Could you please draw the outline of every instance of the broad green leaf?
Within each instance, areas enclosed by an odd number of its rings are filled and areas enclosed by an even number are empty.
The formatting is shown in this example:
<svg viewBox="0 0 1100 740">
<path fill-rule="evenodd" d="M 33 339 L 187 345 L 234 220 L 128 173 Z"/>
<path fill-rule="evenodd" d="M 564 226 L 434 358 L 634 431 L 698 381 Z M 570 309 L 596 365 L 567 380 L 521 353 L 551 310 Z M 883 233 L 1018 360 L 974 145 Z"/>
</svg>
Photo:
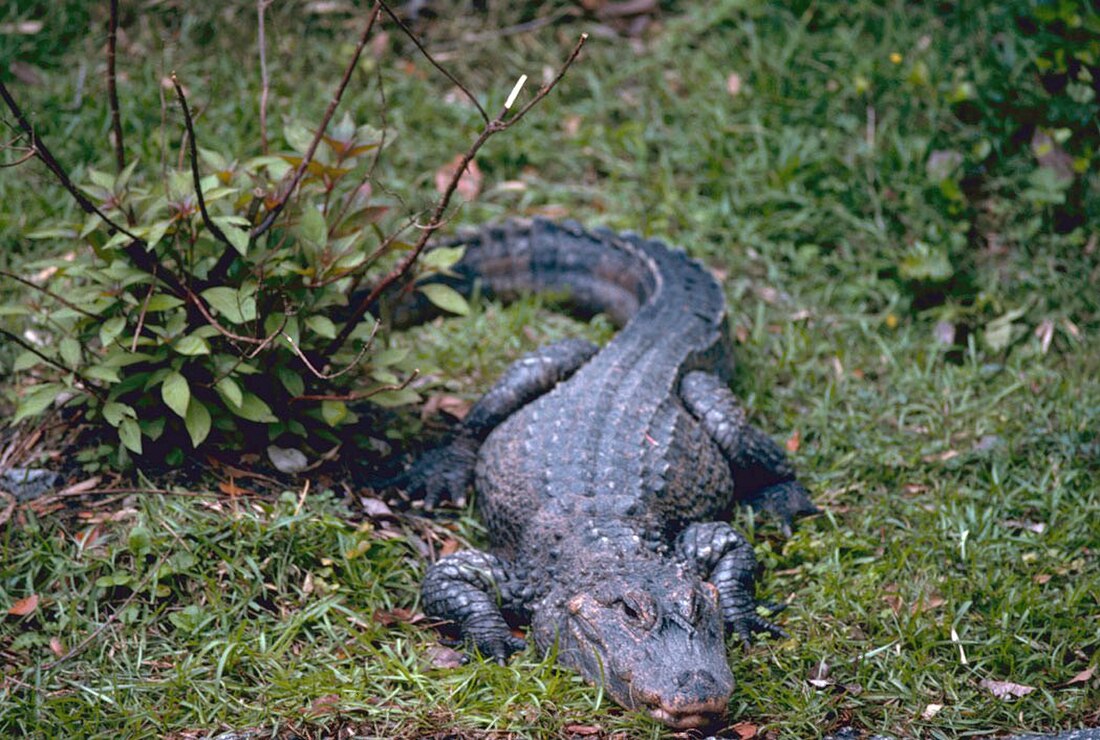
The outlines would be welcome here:
<svg viewBox="0 0 1100 740">
<path fill-rule="evenodd" d="M 125 418 L 137 418 L 136 411 L 129 405 L 118 402 L 108 402 L 103 406 L 102 413 L 105 420 L 113 427 L 118 427 Z"/>
<path fill-rule="evenodd" d="M 207 437 L 211 428 L 211 416 L 205 405 L 196 399 L 191 399 L 185 418 L 185 426 L 192 441 L 193 447 L 197 448 Z"/>
<path fill-rule="evenodd" d="M 61 239 L 70 239 L 78 237 L 78 232 L 71 227 L 49 227 L 28 232 L 25 236 L 30 239 L 50 239 L 54 238 Z M 99 217 L 94 217 L 97 222 Z"/>
<path fill-rule="evenodd" d="M 238 218 L 234 217 L 221 217 L 212 219 L 215 224 L 219 226 L 226 237 L 239 254 L 243 256 L 247 254 L 249 243 L 249 232 L 236 225 Z"/>
<path fill-rule="evenodd" d="M 324 248 L 327 242 L 327 225 L 323 216 L 316 208 L 306 207 L 297 226 L 297 233 L 300 240 L 310 253 L 315 254 Z"/>
<path fill-rule="evenodd" d="M 324 400 L 321 405 L 321 410 L 323 419 L 329 426 L 336 427 L 348 416 L 348 410 L 346 405 L 343 401 L 333 400 Z"/>
<path fill-rule="evenodd" d="M 139 523 L 134 526 L 129 532 L 127 544 L 130 552 L 135 555 L 142 555 L 148 552 L 152 547 L 152 534 L 147 527 Z"/>
<path fill-rule="evenodd" d="M 38 415 L 51 405 L 58 395 L 65 387 L 58 383 L 46 383 L 34 387 L 24 396 L 20 400 L 11 423 L 13 425 L 25 418 Z"/>
<path fill-rule="evenodd" d="M 280 381 L 288 392 L 295 397 L 302 395 L 305 391 L 305 383 L 303 379 L 299 374 L 284 366 L 281 366 L 276 369 L 276 374 Z"/>
<path fill-rule="evenodd" d="M 239 291 L 229 287 L 219 286 L 202 291 L 201 295 L 205 301 L 229 322 L 240 324 L 256 319 L 256 305 L 252 290 L 243 288 Z"/>
<path fill-rule="evenodd" d="M 159 312 L 172 309 L 183 305 L 183 301 L 173 296 L 162 293 L 155 293 L 149 300 L 147 307 L 147 312 Z"/>
<path fill-rule="evenodd" d="M 14 305 L 8 305 L 0 306 L 0 316 L 18 316 L 29 315 L 29 310 L 26 306 L 12 304 Z"/>
<path fill-rule="evenodd" d="M 38 365 L 43 361 L 39 356 L 29 351 L 24 351 L 15 358 L 12 369 L 13 372 L 22 372 Z"/>
<path fill-rule="evenodd" d="M 100 326 L 99 333 L 100 341 L 103 347 L 108 347 L 123 331 L 126 325 L 126 321 L 124 317 L 114 317 L 107 320 Z"/>
<path fill-rule="evenodd" d="M 241 407 L 243 400 L 243 393 L 237 382 L 228 377 L 224 377 L 215 384 L 215 389 L 219 394 L 225 400 L 233 407 Z"/>
<path fill-rule="evenodd" d="M 173 348 L 180 354 L 188 356 L 193 356 L 210 354 L 210 347 L 206 340 L 193 334 L 179 338 L 175 343 Z"/>
<path fill-rule="evenodd" d="M 74 369 L 78 368 L 82 361 L 81 344 L 71 337 L 65 337 L 59 343 L 59 353 L 61 358 L 68 367 Z"/>
<path fill-rule="evenodd" d="M 109 383 L 118 383 L 121 379 L 117 371 L 114 367 L 107 366 L 103 364 L 98 364 L 89 367 L 83 370 L 84 377 L 94 380 L 98 380 Z"/>
<path fill-rule="evenodd" d="M 278 421 L 267 404 L 261 399 L 251 392 L 245 391 L 243 394 L 242 402 L 239 408 L 232 407 L 229 409 L 242 418 L 251 421 L 261 423 L 273 423 Z"/>
<path fill-rule="evenodd" d="M 89 169 L 87 175 L 89 180 L 94 184 L 109 191 L 113 192 L 115 183 L 115 177 L 111 175 L 95 169 Z"/>
<path fill-rule="evenodd" d="M 421 263 L 426 266 L 440 271 L 447 270 L 455 264 L 464 256 L 465 249 L 462 245 L 457 247 L 439 247 L 426 252 L 421 258 Z"/>
<path fill-rule="evenodd" d="M 304 154 L 309 149 L 315 134 L 298 122 L 290 122 L 284 128 L 283 134 L 287 143 L 292 149 L 300 154 Z"/>
<path fill-rule="evenodd" d="M 166 232 L 172 225 L 172 221 L 168 220 L 162 220 L 154 223 L 149 227 L 145 238 L 147 243 L 150 248 L 156 246 L 163 238 Z"/>
<path fill-rule="evenodd" d="M 460 315 L 467 315 L 469 311 L 469 305 L 464 297 L 451 287 L 437 283 L 429 283 L 418 287 L 423 292 L 433 304 L 449 312 Z"/>
<path fill-rule="evenodd" d="M 178 372 L 172 371 L 165 378 L 161 387 L 161 395 L 166 405 L 180 417 L 185 417 L 187 412 L 191 396 L 190 389 L 186 379 Z"/>
<path fill-rule="evenodd" d="M 142 454 L 142 446 L 141 431 L 138 424 L 134 419 L 127 419 L 122 420 L 118 428 L 118 432 L 121 443 L 128 449 L 137 454 Z"/>
<path fill-rule="evenodd" d="M 333 322 L 327 317 L 320 315 L 314 315 L 305 320 L 306 325 L 318 335 L 322 337 L 330 339 L 335 338 L 336 334 L 336 328 Z"/>
</svg>

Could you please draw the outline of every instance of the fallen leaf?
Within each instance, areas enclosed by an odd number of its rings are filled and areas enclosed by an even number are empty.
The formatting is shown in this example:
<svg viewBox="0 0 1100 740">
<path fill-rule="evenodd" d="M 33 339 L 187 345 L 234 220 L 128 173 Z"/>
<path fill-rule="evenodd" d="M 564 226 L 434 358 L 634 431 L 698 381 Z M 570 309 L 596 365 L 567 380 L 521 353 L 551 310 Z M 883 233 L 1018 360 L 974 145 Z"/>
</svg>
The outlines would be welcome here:
<svg viewBox="0 0 1100 740">
<path fill-rule="evenodd" d="M 304 710 L 303 714 L 314 716 L 318 716 L 328 714 L 334 714 L 339 712 L 339 703 L 340 697 L 336 694 L 329 694 L 317 698 Z"/>
<path fill-rule="evenodd" d="M 742 722 L 734 725 L 730 728 L 736 733 L 741 740 L 749 740 L 757 735 L 759 729 L 756 725 L 746 722 Z"/>
<path fill-rule="evenodd" d="M 471 160 L 459 177 L 456 189 L 459 195 L 468 201 L 475 200 L 480 192 L 483 178 L 482 174 L 475 160 Z M 435 185 L 438 192 L 443 195 L 448 189 L 451 183 L 463 161 L 463 155 L 457 155 L 451 162 L 439 168 L 435 175 Z"/>
<path fill-rule="evenodd" d="M 274 445 L 269 445 L 266 451 L 269 459 L 278 471 L 288 474 L 296 474 L 305 471 L 309 466 L 308 459 L 305 454 L 296 448 L 285 448 Z"/>
<path fill-rule="evenodd" d="M 930 720 L 938 714 L 942 710 L 944 705 L 940 704 L 928 704 L 922 712 L 920 717 L 925 720 Z"/>
<path fill-rule="evenodd" d="M 18 600 L 8 609 L 8 614 L 14 616 L 25 616 L 29 615 L 35 611 L 39 602 L 39 597 L 36 593 Z"/>
<path fill-rule="evenodd" d="M 398 607 L 391 610 L 377 610 L 373 613 L 372 617 L 374 621 L 384 626 L 390 626 L 401 623 L 408 624 L 416 624 L 423 621 L 428 618 L 421 612 L 417 612 L 409 609 Z"/>
<path fill-rule="evenodd" d="M 95 488 L 100 484 L 102 478 L 95 476 L 67 487 L 58 492 L 58 495 L 63 496 L 76 495 Z"/>
<path fill-rule="evenodd" d="M 49 646 L 55 656 L 60 657 L 65 654 L 65 649 L 60 639 L 55 636 L 50 639 Z"/>
<path fill-rule="evenodd" d="M 579 133 L 583 119 L 578 115 L 571 115 L 565 117 L 562 122 L 562 128 L 567 137 L 573 138 Z"/>
<path fill-rule="evenodd" d="M 935 326 L 933 332 L 934 338 L 938 344 L 949 346 L 954 344 L 956 333 L 956 328 L 953 323 L 946 321 L 940 321 Z"/>
<path fill-rule="evenodd" d="M 314 581 L 312 573 L 307 572 L 303 580 L 302 591 L 303 594 L 308 595 L 314 591 Z"/>
<path fill-rule="evenodd" d="M 235 497 L 250 494 L 250 491 L 241 488 L 236 485 L 234 480 L 232 478 L 227 481 L 219 481 L 218 486 L 219 490 L 227 495 Z"/>
<path fill-rule="evenodd" d="M 563 728 L 566 733 L 578 736 L 588 736 L 600 734 L 601 730 L 600 726 L 592 725 L 569 724 Z"/>
<path fill-rule="evenodd" d="M 799 430 L 795 429 L 785 442 L 786 450 L 792 453 L 797 452 L 800 446 L 801 439 Z"/>
<path fill-rule="evenodd" d="M 736 72 L 732 72 L 727 76 L 726 83 L 726 88 L 729 95 L 735 97 L 740 94 L 742 87 L 742 78 Z"/>
<path fill-rule="evenodd" d="M 1041 167 L 1051 170 L 1056 176 L 1058 180 L 1065 182 L 1072 181 L 1075 174 L 1073 157 L 1069 154 L 1046 132 L 1037 127 L 1034 132 L 1030 143 L 1032 151 Z"/>
<path fill-rule="evenodd" d="M 1033 581 L 1037 584 L 1041 585 L 1045 584 L 1051 580 L 1052 576 L 1049 574 L 1038 574 L 1033 577 Z"/>
<path fill-rule="evenodd" d="M 1006 681 L 1000 681 L 989 679 L 983 679 L 979 685 L 986 689 L 996 697 L 1006 701 L 1025 696 L 1033 692 L 1035 688 L 1031 686 L 1024 685 Z"/>
<path fill-rule="evenodd" d="M 465 662 L 465 656 L 459 651 L 440 645 L 432 645 L 425 652 L 430 664 L 431 668 L 445 669 L 461 667 Z"/>
<path fill-rule="evenodd" d="M 453 554 L 461 548 L 461 544 L 458 540 L 451 538 L 447 538 L 443 543 L 439 551 L 439 556 L 444 557 L 448 555 Z"/>
<path fill-rule="evenodd" d="M 1092 679 L 1095 674 L 1096 668 L 1094 667 L 1090 667 L 1080 672 L 1062 686 L 1068 686 L 1079 683 L 1086 683 Z"/>
<path fill-rule="evenodd" d="M 420 416 L 424 420 L 441 412 L 445 413 L 459 420 L 463 420 L 472 405 L 470 401 L 456 396 L 445 394 L 434 394 L 429 397 L 422 408 Z"/>
<path fill-rule="evenodd" d="M 393 510 L 382 500 L 372 497 L 361 497 L 360 501 L 364 511 L 367 515 L 373 519 L 384 517 L 393 517 Z"/>
</svg>

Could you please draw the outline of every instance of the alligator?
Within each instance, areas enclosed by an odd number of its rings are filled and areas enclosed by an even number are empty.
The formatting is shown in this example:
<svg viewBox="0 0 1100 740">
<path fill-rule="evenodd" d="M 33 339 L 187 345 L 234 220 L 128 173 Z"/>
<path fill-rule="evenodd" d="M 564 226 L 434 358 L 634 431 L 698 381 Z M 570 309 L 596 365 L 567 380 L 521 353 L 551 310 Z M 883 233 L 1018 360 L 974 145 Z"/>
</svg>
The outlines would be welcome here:
<svg viewBox="0 0 1100 740">
<path fill-rule="evenodd" d="M 642 710 L 674 729 L 711 726 L 724 716 L 734 684 L 726 650 L 727 632 L 749 642 L 755 633 L 786 634 L 757 612 L 754 549 L 727 521 L 739 501 L 779 516 L 786 527 L 794 517 L 817 511 L 778 444 L 750 424 L 729 387 L 731 361 L 724 296 L 718 281 L 699 263 L 657 241 L 626 233 L 537 220 L 488 226 L 450 242 L 466 246 L 452 284 L 468 287 L 479 280 L 483 293 L 506 300 L 533 290 L 561 295 L 575 313 L 606 313 L 620 329 L 604 348 L 573 338 L 545 346 L 519 359 L 470 410 L 448 443 L 422 456 L 408 471 L 403 487 L 432 507 L 447 499 L 462 501 L 471 484 L 477 492 L 476 508 L 488 528 L 489 551 L 467 550 L 448 555 L 429 567 L 422 585 L 423 612 L 443 622 L 444 635 L 465 641 L 484 656 L 502 662 L 527 644 L 512 629 L 527 624 L 538 648 L 602 687 L 622 706 Z"/>
</svg>

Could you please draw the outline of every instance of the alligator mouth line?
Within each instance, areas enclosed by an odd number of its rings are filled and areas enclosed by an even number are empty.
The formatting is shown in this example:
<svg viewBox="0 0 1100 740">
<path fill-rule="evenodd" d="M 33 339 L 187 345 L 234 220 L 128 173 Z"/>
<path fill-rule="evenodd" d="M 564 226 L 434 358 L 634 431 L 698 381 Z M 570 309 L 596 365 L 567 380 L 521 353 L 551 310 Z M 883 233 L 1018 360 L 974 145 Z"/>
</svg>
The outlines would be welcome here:
<svg viewBox="0 0 1100 740">
<path fill-rule="evenodd" d="M 703 728 L 714 725 L 724 716 L 725 702 L 721 702 L 721 706 L 716 702 L 709 702 L 680 709 L 668 709 L 661 707 L 653 707 L 648 710 L 652 717 L 670 728 L 678 730 Z"/>
</svg>

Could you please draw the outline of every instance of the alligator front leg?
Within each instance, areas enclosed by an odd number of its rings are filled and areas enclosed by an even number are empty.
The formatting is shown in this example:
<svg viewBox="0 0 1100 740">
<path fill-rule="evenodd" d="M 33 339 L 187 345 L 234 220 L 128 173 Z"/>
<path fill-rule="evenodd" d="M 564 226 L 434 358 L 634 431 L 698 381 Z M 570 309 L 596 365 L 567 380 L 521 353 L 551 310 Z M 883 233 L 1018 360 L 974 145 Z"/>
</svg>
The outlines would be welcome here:
<svg viewBox="0 0 1100 740">
<path fill-rule="evenodd" d="M 794 517 L 819 512 L 804 487 L 796 480 L 794 471 L 782 449 L 768 436 L 748 423 L 745 412 L 727 386 L 715 375 L 700 371 L 686 374 L 680 383 L 680 395 L 687 409 L 696 417 L 723 452 L 730 464 L 734 480 L 735 496 L 759 509 L 770 511 L 780 518 L 787 534 Z"/>
<path fill-rule="evenodd" d="M 676 551 L 681 560 L 695 568 L 698 575 L 717 589 L 719 603 L 727 629 L 739 635 L 746 644 L 750 642 L 753 634 L 763 632 L 782 637 L 788 636 L 781 628 L 756 614 L 758 603 L 755 597 L 755 556 L 751 545 L 727 523 L 719 522 L 693 523 L 681 533 L 676 542 Z"/>
<path fill-rule="evenodd" d="M 497 557 L 477 550 L 466 550 L 448 556 L 429 567 L 422 585 L 422 602 L 424 611 L 428 616 L 449 621 L 459 636 L 475 647 L 484 656 L 492 658 L 502 663 L 513 653 L 524 649 L 525 641 L 513 636 L 502 614 L 502 608 L 510 602 L 501 586 L 508 582 L 504 564 Z"/>
<path fill-rule="evenodd" d="M 409 493 L 424 498 L 425 508 L 430 509 L 446 498 L 463 506 L 466 490 L 471 484 L 479 447 L 492 430 L 520 408 L 548 391 L 571 375 L 599 350 L 596 344 L 575 338 L 563 340 L 540 348 L 514 362 L 488 392 L 471 408 L 455 436 L 448 445 L 427 453 L 419 459 L 405 477 L 404 486 Z"/>
</svg>

